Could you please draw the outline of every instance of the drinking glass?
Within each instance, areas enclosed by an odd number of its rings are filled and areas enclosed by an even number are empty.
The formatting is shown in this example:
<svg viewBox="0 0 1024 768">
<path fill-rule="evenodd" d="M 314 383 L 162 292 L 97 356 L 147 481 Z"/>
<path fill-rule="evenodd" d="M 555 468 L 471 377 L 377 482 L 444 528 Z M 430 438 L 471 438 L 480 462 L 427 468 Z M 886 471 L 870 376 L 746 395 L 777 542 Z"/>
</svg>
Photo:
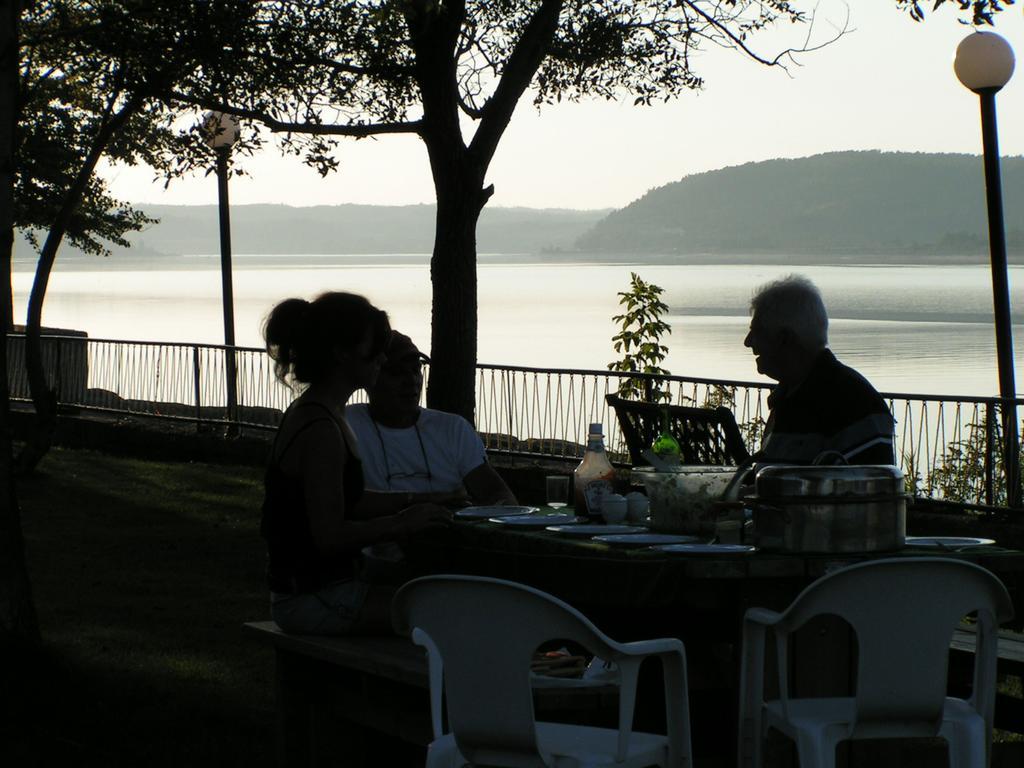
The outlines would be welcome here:
<svg viewBox="0 0 1024 768">
<path fill-rule="evenodd" d="M 566 507 L 568 502 L 569 486 L 569 477 L 565 475 L 545 476 L 547 506 L 552 508 L 559 509 Z"/>
</svg>

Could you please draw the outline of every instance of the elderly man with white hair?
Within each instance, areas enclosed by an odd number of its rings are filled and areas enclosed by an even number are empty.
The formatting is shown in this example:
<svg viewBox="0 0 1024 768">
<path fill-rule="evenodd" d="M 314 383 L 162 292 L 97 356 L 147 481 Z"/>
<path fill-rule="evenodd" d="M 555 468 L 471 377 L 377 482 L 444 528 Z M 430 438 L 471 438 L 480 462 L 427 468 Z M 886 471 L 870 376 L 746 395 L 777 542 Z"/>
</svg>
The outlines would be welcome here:
<svg viewBox="0 0 1024 768">
<path fill-rule="evenodd" d="M 837 460 L 839 454 L 850 464 L 894 464 L 894 420 L 883 398 L 861 374 L 839 362 L 828 348 L 828 317 L 819 289 L 805 277 L 792 275 L 760 287 L 751 300 L 751 323 L 744 344 L 753 351 L 759 372 L 780 382 L 768 399 L 770 413 L 758 459 L 772 462 L 809 463 L 826 453 Z"/>
</svg>

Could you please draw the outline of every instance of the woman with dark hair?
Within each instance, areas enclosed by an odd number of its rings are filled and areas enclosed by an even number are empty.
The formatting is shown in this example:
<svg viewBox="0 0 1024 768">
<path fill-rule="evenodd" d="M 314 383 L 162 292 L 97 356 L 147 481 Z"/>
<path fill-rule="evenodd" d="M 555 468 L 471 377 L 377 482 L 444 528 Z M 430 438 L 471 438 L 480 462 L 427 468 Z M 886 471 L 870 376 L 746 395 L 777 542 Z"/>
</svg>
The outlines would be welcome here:
<svg viewBox="0 0 1024 768">
<path fill-rule="evenodd" d="M 355 391 L 375 383 L 391 333 L 387 315 L 361 296 L 331 291 L 310 302 L 296 298 L 284 300 L 272 309 L 264 324 L 263 333 L 269 355 L 275 362 L 275 372 L 280 381 L 302 391 L 285 413 L 280 424 L 265 477 L 265 497 L 261 530 L 268 546 L 268 576 L 274 621 L 287 632 L 320 634 L 383 633 L 390 627 L 390 588 L 369 585 L 357 577 L 357 558 L 362 547 L 443 525 L 451 518 L 445 508 L 431 504 L 414 505 L 394 515 L 357 522 L 351 514 L 363 492 L 363 476 L 356 440 L 344 418 L 344 405 Z"/>
</svg>

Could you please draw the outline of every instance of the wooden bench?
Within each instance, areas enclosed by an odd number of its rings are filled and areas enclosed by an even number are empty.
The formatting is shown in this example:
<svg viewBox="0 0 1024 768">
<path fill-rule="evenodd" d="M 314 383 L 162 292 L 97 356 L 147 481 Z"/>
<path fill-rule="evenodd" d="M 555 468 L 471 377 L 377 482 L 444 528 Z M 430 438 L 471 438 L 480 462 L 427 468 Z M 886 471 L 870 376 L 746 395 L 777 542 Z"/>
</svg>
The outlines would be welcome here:
<svg viewBox="0 0 1024 768">
<path fill-rule="evenodd" d="M 273 645 L 275 652 L 275 692 L 277 716 L 277 764 L 291 767 L 370 764 L 374 751 L 382 745 L 390 749 L 383 764 L 413 761 L 399 759 L 391 748 L 396 743 L 424 747 L 431 737 L 427 691 L 428 681 L 424 651 L 401 637 L 341 637 L 305 636 L 283 633 L 273 621 L 246 623 L 245 628 Z M 368 729 L 391 738 L 367 738 Z"/>
<path fill-rule="evenodd" d="M 423 763 L 423 750 L 432 737 L 429 709 L 427 664 L 424 650 L 402 637 L 339 637 L 295 635 L 282 632 L 273 621 L 245 623 L 246 630 L 273 644 L 276 658 L 275 683 L 278 724 L 278 764 L 282 766 L 304 766 Z M 605 684 L 570 687 L 558 683 L 536 687 L 538 715 L 548 711 L 572 714 L 614 713 L 618 701 L 615 686 Z"/>
<path fill-rule="evenodd" d="M 968 693 L 970 688 L 970 671 L 973 667 L 973 661 L 976 638 L 975 632 L 969 628 L 963 628 L 955 632 L 951 644 L 951 682 L 959 694 Z M 998 655 L 998 671 L 1000 678 L 1005 675 L 1016 676 L 1024 686 L 1024 635 L 1004 631 L 1000 631 L 997 639 Z M 1002 692 L 997 692 L 994 721 L 995 728 L 1024 735 L 1024 700 Z"/>
</svg>

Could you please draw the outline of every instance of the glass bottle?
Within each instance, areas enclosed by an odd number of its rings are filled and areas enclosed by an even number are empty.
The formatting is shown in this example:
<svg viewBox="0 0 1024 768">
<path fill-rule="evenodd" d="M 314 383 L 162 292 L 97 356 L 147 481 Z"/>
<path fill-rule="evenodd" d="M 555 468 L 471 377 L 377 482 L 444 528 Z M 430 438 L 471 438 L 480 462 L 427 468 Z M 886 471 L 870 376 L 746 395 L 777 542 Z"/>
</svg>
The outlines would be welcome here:
<svg viewBox="0 0 1024 768">
<path fill-rule="evenodd" d="M 678 466 L 681 462 L 681 449 L 679 443 L 670 432 L 668 424 L 668 412 L 666 408 L 662 415 L 662 426 L 661 431 L 656 437 L 651 445 L 651 449 L 654 454 L 666 464 L 674 466 Z"/>
<path fill-rule="evenodd" d="M 590 423 L 587 446 L 582 460 L 574 472 L 574 497 L 576 514 L 600 521 L 601 517 L 600 512 L 601 502 L 604 496 L 613 492 L 612 483 L 615 472 L 607 456 L 603 434 L 603 425 L 599 423 Z"/>
</svg>

